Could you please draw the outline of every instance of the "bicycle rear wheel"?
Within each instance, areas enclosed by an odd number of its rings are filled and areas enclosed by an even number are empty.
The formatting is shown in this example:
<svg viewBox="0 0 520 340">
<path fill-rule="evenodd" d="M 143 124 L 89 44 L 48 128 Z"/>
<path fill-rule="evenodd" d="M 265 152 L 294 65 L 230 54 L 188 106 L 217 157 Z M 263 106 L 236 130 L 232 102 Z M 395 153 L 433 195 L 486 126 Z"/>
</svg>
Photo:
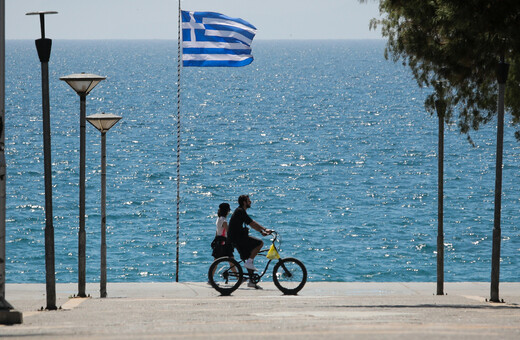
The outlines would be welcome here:
<svg viewBox="0 0 520 340">
<path fill-rule="evenodd" d="M 213 288 L 225 296 L 229 295 L 239 287 L 243 278 L 243 270 L 237 261 L 231 257 L 222 257 L 217 259 L 211 264 L 208 272 L 209 282 Z"/>
<path fill-rule="evenodd" d="M 305 267 L 302 262 L 294 258 L 286 258 L 278 261 L 273 269 L 273 281 L 276 287 L 286 295 L 296 295 L 305 285 L 307 278 L 307 272 Z"/>
</svg>

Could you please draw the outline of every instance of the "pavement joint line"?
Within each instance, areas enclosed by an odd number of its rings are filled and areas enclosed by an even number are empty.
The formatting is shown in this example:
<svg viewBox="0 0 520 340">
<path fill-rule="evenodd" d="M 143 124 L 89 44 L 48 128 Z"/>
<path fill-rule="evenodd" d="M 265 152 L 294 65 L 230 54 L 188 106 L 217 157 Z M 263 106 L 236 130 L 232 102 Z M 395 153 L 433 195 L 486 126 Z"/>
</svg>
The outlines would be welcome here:
<svg viewBox="0 0 520 340">
<path fill-rule="evenodd" d="M 189 284 L 190 283 L 182 283 L 183 286 L 191 290 L 193 294 L 194 293 L 197 296 L 199 296 L 198 292 L 194 289 L 196 288 L 191 287 L 194 286 Z"/>
<path fill-rule="evenodd" d="M 461 295 L 462 297 L 472 300 L 477 301 L 483 303 L 487 302 L 486 301 L 486 299 L 480 296 L 463 295 Z"/>
<path fill-rule="evenodd" d="M 64 310 L 71 310 L 75 308 L 90 298 L 82 298 L 76 297 L 78 298 L 71 298 L 60 307 Z"/>
<path fill-rule="evenodd" d="M 71 298 L 61 306 L 62 311 L 63 310 L 71 310 L 78 306 L 82 303 L 89 298 Z M 33 311 L 23 312 L 23 317 L 31 317 L 35 315 L 37 315 L 43 312 L 48 312 L 47 310 L 44 310 L 40 311 Z"/>
<path fill-rule="evenodd" d="M 23 316 L 24 318 L 29 317 L 36 315 L 40 313 L 40 311 L 32 311 L 28 312 L 23 312 Z"/>
<path fill-rule="evenodd" d="M 399 283 L 413 294 L 416 295 L 420 295 L 420 292 L 410 287 L 410 286 L 403 282 L 404 283 Z"/>
</svg>

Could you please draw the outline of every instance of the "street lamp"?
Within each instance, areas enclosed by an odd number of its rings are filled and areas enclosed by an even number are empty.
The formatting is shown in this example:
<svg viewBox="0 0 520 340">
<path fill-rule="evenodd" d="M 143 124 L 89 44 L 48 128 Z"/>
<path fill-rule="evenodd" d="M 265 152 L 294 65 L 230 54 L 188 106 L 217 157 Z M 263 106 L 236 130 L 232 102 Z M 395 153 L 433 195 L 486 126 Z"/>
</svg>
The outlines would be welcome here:
<svg viewBox="0 0 520 340">
<path fill-rule="evenodd" d="M 492 251 L 491 274 L 490 301 L 495 302 L 500 302 L 499 295 L 500 250 L 501 244 L 501 208 L 502 186 L 503 151 L 504 124 L 505 96 L 506 83 L 508 78 L 509 64 L 505 62 L 505 58 L 502 54 L 497 69 L 498 94 L 497 121 L 497 138 L 496 167 L 494 220 L 494 225 L 492 237 Z"/>
<path fill-rule="evenodd" d="M 13 306 L 5 299 L 5 274 L 6 252 L 6 173 L 5 150 L 5 86 L 5 0 L 0 0 L 0 324 L 18 324 L 22 323 L 23 316 L 21 312 L 14 310 Z"/>
<path fill-rule="evenodd" d="M 104 299 L 107 295 L 106 287 L 107 283 L 106 258 L 106 132 L 119 121 L 123 117 L 112 114 L 107 114 L 103 113 L 101 114 L 96 114 L 86 117 L 87 121 L 90 123 L 101 132 L 101 250 L 100 254 L 101 260 L 100 291 L 100 297 Z"/>
<path fill-rule="evenodd" d="M 44 164 L 45 200 L 45 255 L 46 277 L 46 296 L 47 304 L 46 309 L 51 310 L 56 310 L 55 273 L 54 227 L 53 222 L 52 195 L 51 138 L 50 111 L 49 86 L 49 78 L 48 63 L 50 59 L 52 40 L 45 37 L 45 15 L 58 13 L 54 11 L 45 11 L 43 12 L 30 12 L 25 15 L 38 15 L 40 19 L 41 37 L 35 41 L 36 46 L 41 65 L 42 82 L 43 142 Z"/>
<path fill-rule="evenodd" d="M 86 243 L 85 220 L 85 174 L 86 152 L 85 132 L 86 124 L 86 97 L 94 87 L 107 77 L 90 74 L 80 73 L 82 74 L 73 74 L 59 78 L 72 87 L 80 97 L 80 168 L 79 191 L 79 223 L 78 246 L 78 297 L 86 297 L 85 291 L 86 283 Z"/>
</svg>

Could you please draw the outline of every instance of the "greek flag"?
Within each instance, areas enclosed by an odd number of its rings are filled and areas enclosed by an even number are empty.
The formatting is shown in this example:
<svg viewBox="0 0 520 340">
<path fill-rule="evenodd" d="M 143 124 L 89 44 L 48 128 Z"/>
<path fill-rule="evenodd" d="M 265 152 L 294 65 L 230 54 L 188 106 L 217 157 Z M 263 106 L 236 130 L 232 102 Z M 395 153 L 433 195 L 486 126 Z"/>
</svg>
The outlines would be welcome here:
<svg viewBox="0 0 520 340">
<path fill-rule="evenodd" d="M 209 12 L 196 12 L 182 11 L 182 54 L 183 66 L 222 67 L 236 67 L 248 65 L 254 60 L 251 54 L 251 44 L 256 32 L 256 28 L 246 21 L 239 18 L 232 18 L 219 13 Z"/>
</svg>

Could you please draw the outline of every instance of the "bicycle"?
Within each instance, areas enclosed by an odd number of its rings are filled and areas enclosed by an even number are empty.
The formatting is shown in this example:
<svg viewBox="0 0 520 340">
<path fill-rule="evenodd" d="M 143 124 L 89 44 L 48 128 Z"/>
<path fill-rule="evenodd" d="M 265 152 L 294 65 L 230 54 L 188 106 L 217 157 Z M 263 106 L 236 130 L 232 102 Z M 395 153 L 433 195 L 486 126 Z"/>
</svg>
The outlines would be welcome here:
<svg viewBox="0 0 520 340">
<path fill-rule="evenodd" d="M 224 296 L 228 296 L 238 288 L 246 279 L 253 283 L 257 284 L 266 273 L 270 264 L 274 260 L 278 260 L 274 266 L 273 271 L 273 281 L 276 287 L 285 295 L 296 295 L 305 285 L 307 278 L 307 271 L 303 263 L 297 259 L 293 258 L 281 258 L 278 250 L 275 244 L 278 238 L 278 234 L 273 231 L 274 238 L 271 240 L 272 244 L 268 249 L 263 249 L 258 253 L 263 253 L 267 252 L 266 256 L 269 260 L 266 265 L 262 273 L 258 274 L 251 270 L 244 271 L 240 264 L 244 261 L 238 261 L 231 257 L 222 257 L 215 260 L 210 266 L 208 272 L 209 282 L 211 286 Z"/>
</svg>

